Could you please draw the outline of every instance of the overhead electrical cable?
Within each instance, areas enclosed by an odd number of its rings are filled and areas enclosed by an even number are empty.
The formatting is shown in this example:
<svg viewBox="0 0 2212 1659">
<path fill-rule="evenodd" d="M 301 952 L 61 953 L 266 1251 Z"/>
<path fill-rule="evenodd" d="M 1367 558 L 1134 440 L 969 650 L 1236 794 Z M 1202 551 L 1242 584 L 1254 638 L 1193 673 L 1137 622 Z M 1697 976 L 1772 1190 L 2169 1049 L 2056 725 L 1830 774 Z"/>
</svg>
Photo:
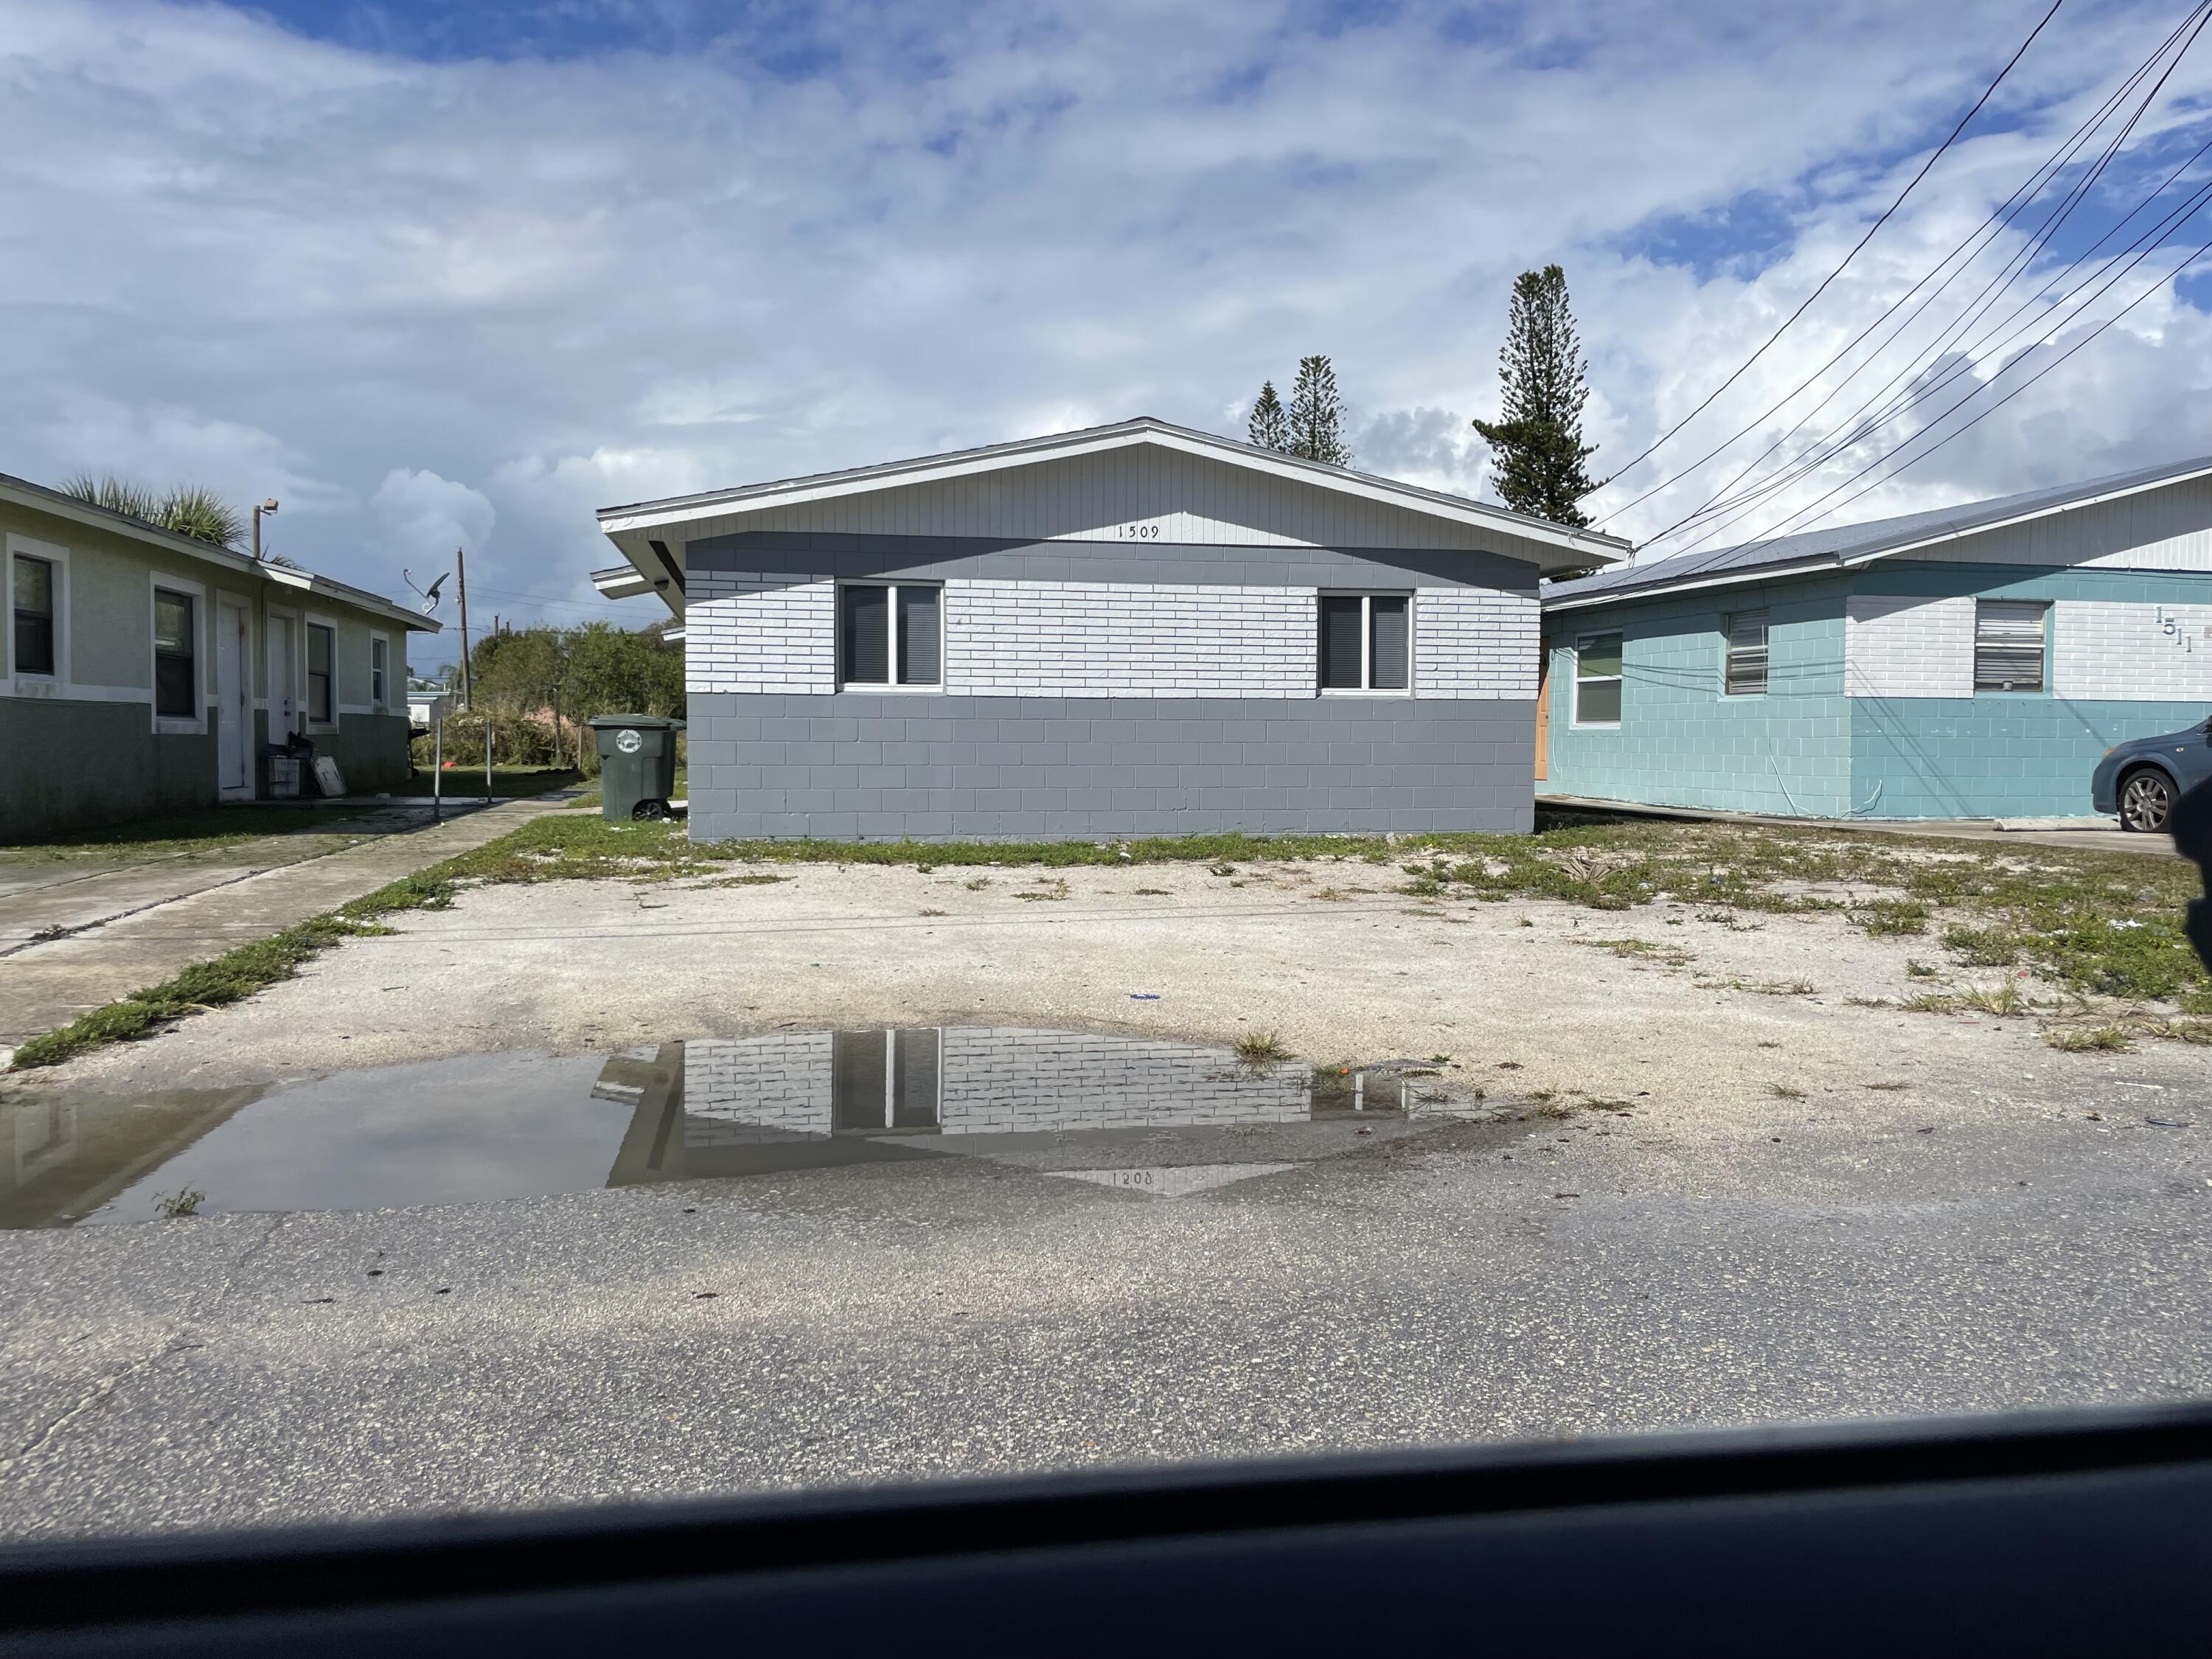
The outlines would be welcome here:
<svg viewBox="0 0 2212 1659">
<path fill-rule="evenodd" d="M 1856 445 L 1917 404 L 1924 403 L 1990 355 L 2002 351 L 2029 329 L 2045 326 L 2049 313 L 2018 320 L 2079 265 L 2057 273 L 1959 353 L 1935 379 L 1889 396 L 1903 377 L 1923 366 L 1919 359 L 1907 365 L 1784 468 L 1749 489 L 1711 501 L 1647 540 L 1646 547 L 1708 517 L 1723 520 L 1714 531 L 1739 521 L 1763 501 L 1796 483 Z M 2162 220 L 2106 259 L 2084 281 L 2061 296 L 2051 311 L 2062 313 L 2118 262 L 2148 244 L 2153 247 L 2212 198 L 2212 181 L 2189 195 Z M 2152 194 L 2089 249 L 2085 260 L 2163 194 L 2175 179 L 2212 150 L 2209 139 Z M 2124 266 L 2122 275 L 2147 256 L 2147 251 Z M 2109 282 L 2097 290 L 2099 295 L 2110 289 Z"/>
<path fill-rule="evenodd" d="M 2064 3 L 2064 0 L 2053 0 L 2052 5 L 1951 132 L 1853 247 L 1772 334 L 1694 408 L 1613 475 L 1617 478 L 1650 457 L 1709 407 L 1771 349 L 1838 278 L 1899 208 L 1984 106 Z"/>
<path fill-rule="evenodd" d="M 1723 513 L 1735 518 L 1735 507 L 1763 497 L 1815 470 L 1838 451 L 1859 441 L 1860 433 L 1836 439 L 1871 405 L 1923 368 L 1942 362 L 1960 334 L 1989 312 L 2009 291 L 2075 211 L 2140 121 L 2197 36 L 2212 20 L 2212 4 L 2194 9 L 2181 29 L 2189 31 L 2187 40 L 2089 172 L 2073 186 L 2046 216 L 2033 238 L 2011 257 L 1969 304 L 1941 331 L 1937 338 L 1909 360 L 1838 426 L 1774 473 L 1746 490 L 1738 489 L 1744 478 L 1791 439 L 1860 375 L 1870 370 L 1881 354 L 1940 293 L 1968 268 L 1964 264 L 1913 312 L 1869 359 L 1851 370 L 1799 420 L 1692 511 L 1647 539 L 1647 547 L 1708 516 Z M 2113 226 L 2081 258 L 2086 260 L 2160 195 L 2204 152 L 2201 149 L 2146 198 Z M 2063 270 L 2049 279 L 2033 297 L 2017 307 L 1996 327 L 2000 329 L 2063 278 Z M 1931 388 L 1915 387 L 1906 395 L 1904 407 L 1925 397 Z M 1990 330 L 1966 349 L 1969 353 L 1979 351 L 1994 330 Z M 2148 62 L 2154 63 L 2181 33 L 2179 29 Z M 1877 425 L 1893 411 L 1887 410 L 1873 418 Z M 1967 365 L 1954 364 L 1953 375 Z"/>
<path fill-rule="evenodd" d="M 2154 294 L 2160 293 L 2212 249 L 2212 240 L 2208 240 L 2171 270 L 2059 355 L 1972 417 L 1939 439 L 1928 448 L 1802 525 L 1797 521 L 1892 459 L 1899 452 L 1935 432 L 1942 423 L 2027 360 L 2027 352 L 2004 365 L 1990 381 L 1978 383 L 1975 388 L 1942 412 L 1923 428 L 1802 507 L 1759 538 L 1759 543 L 1772 542 L 1808 528 L 1939 451 L 2067 361 Z"/>
<path fill-rule="evenodd" d="M 2166 289 L 2212 251 L 2212 239 L 2208 239 L 2170 270 L 2060 355 L 1968 421 L 1946 434 L 1930 447 L 1820 514 L 1813 522 L 1817 523 L 1937 453 L 2057 368 L 2144 301 Z"/>
<path fill-rule="evenodd" d="M 1984 246 L 2012 222 L 2071 161 L 2090 137 L 2189 27 L 2192 18 L 2212 7 L 2201 6 L 2183 21 L 2075 131 L 1966 238 L 1821 365 L 1735 433 L 1699 458 L 1607 513 L 1599 523 L 1605 523 L 1707 465 L 1813 386 L 1905 306 L 1963 252 L 1967 258 L 1869 356 L 1869 364 L 1899 337 L 1925 309 L 1970 267 Z M 1723 488 L 1727 489 L 1788 439 L 1786 432 Z M 1804 419 L 1818 412 L 1818 404 Z"/>
</svg>

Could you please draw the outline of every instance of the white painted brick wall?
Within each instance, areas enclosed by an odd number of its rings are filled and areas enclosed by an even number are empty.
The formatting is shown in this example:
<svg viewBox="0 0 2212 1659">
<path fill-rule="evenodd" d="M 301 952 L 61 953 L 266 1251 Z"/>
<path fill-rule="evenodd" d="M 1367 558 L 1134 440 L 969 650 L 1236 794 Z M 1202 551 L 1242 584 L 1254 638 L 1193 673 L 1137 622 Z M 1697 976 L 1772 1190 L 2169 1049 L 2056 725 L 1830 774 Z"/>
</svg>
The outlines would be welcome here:
<svg viewBox="0 0 2212 1659">
<path fill-rule="evenodd" d="M 2053 690 L 2057 696 L 2082 700 L 2212 702 L 2212 605 L 2160 605 L 2100 601 L 2059 601 L 2053 614 Z"/>
<path fill-rule="evenodd" d="M 1853 596 L 1846 601 L 1845 681 L 1848 695 L 1881 697 L 1970 697 L 1973 695 L 1972 673 L 1975 607 L 1972 596 L 1929 599 L 1908 597 Z"/>
<path fill-rule="evenodd" d="M 688 689 L 692 691 L 803 694 L 828 694 L 836 690 L 836 604 L 834 582 L 799 574 L 758 572 L 699 571 L 693 574 L 687 604 L 685 650 Z"/>
<path fill-rule="evenodd" d="M 944 1034 L 940 1123 L 945 1135 L 1152 1126 L 1289 1121 L 1305 1118 L 1310 1107 L 1310 1067 L 1294 1062 L 1266 1073 L 1248 1072 L 1221 1049 L 1156 1041 L 1006 1028 L 947 1028 Z"/>
<path fill-rule="evenodd" d="M 1536 695 L 1540 647 L 1540 605 L 1534 597 L 1468 588 L 1422 588 L 1416 592 L 1414 669 L 1416 696 L 1427 698 L 1533 700 Z"/>
<path fill-rule="evenodd" d="M 1133 697 L 1285 697 L 1313 695 L 1316 679 L 1316 599 L 1314 588 L 958 580 L 945 584 L 945 674 L 947 691 L 973 696 Z"/>
<path fill-rule="evenodd" d="M 794 1134 L 828 1135 L 832 1128 L 832 1041 L 827 1031 L 738 1040 L 692 1039 L 684 1043 L 685 1145 L 718 1145 L 787 1139 Z"/>
<path fill-rule="evenodd" d="M 945 584 L 945 687 L 949 693 L 990 696 L 1291 697 L 1315 696 L 1317 674 L 1317 590 L 1295 587 L 961 580 Z M 787 573 L 697 571 L 687 611 L 687 675 L 692 690 L 826 695 L 836 690 L 835 582 Z M 1437 699 L 1530 699 L 1535 695 L 1540 611 L 1534 599 L 1487 590 L 1425 587 L 1416 593 L 1413 653 L 1416 696 Z"/>
</svg>

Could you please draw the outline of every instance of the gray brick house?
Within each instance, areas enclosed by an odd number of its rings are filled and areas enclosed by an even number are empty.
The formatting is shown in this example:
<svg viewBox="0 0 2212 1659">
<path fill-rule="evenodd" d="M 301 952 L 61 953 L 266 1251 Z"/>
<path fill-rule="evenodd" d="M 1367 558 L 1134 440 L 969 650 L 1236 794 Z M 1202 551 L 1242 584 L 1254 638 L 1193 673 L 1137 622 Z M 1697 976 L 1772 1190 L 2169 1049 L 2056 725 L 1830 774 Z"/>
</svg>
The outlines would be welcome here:
<svg viewBox="0 0 2212 1659">
<path fill-rule="evenodd" d="M 1525 830 L 1531 823 L 1540 574 L 1612 563 L 1627 545 L 1441 492 L 1284 456 L 1148 417 L 1021 442 L 602 510 L 599 523 L 629 562 L 593 575 L 608 597 L 659 593 L 682 625 L 687 653 L 692 837 L 1095 838 L 1218 831 Z"/>
</svg>

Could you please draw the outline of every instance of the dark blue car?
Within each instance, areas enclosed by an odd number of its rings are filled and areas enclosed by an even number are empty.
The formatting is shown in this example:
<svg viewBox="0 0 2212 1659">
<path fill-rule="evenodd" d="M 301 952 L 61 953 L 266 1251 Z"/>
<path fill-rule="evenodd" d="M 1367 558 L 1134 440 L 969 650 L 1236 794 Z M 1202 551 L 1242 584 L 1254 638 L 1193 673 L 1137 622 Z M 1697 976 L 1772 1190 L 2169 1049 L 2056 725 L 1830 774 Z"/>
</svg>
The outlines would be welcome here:
<svg viewBox="0 0 2212 1659">
<path fill-rule="evenodd" d="M 2162 832 L 2168 829 L 2172 810 L 2182 792 L 2212 776 L 2212 720 L 2184 731 L 2126 741 L 2108 750 L 2093 775 L 2094 810 L 2100 813 L 2118 812 L 2123 830 L 2139 832 Z"/>
</svg>

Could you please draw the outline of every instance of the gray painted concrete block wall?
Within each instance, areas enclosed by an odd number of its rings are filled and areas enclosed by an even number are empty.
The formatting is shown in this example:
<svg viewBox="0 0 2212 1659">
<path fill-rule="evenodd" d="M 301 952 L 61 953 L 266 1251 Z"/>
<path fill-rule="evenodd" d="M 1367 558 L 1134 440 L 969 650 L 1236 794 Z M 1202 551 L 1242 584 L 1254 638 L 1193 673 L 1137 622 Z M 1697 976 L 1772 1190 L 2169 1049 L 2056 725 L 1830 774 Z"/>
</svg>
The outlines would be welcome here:
<svg viewBox="0 0 2212 1659">
<path fill-rule="evenodd" d="M 688 696 L 690 824 L 692 838 L 963 839 L 1035 840 L 1161 836 L 1215 832 L 1526 831 L 1533 825 L 1534 699 L 1511 696 L 1073 696 L 715 690 L 696 676 Z M 893 578 L 1376 588 L 1462 586 L 1535 598 L 1534 567 L 1491 553 L 1413 550 L 1031 544 L 963 538 L 767 532 L 701 539 L 687 549 L 691 572 L 777 570 L 811 579 Z"/>
<path fill-rule="evenodd" d="M 689 700 L 690 833 L 694 838 L 1048 839 L 1163 836 L 1210 832 L 1528 831 L 1533 823 L 1533 702 L 1379 698 L 1187 701 L 928 696 L 844 692 L 835 697 L 694 692 Z"/>
</svg>

